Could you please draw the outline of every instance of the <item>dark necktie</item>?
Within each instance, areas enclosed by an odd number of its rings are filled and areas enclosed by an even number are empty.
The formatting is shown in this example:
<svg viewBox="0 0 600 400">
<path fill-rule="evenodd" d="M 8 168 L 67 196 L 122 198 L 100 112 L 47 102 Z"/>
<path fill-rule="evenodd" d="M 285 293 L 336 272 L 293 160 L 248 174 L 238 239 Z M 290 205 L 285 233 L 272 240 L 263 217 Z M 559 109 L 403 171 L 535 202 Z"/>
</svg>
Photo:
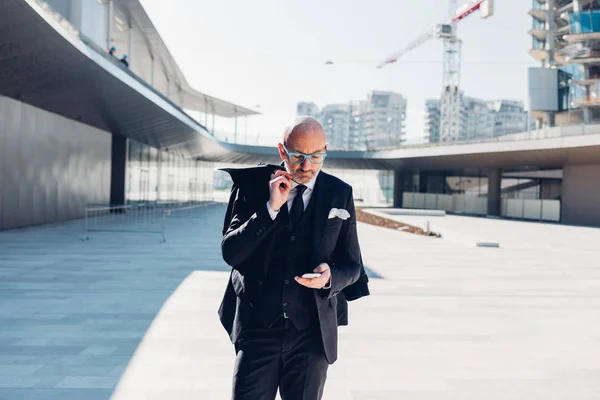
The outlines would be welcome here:
<svg viewBox="0 0 600 400">
<path fill-rule="evenodd" d="M 307 187 L 303 185 L 300 185 L 296 187 L 297 192 L 292 203 L 292 206 L 290 210 L 290 218 L 293 227 L 296 227 L 304 211 L 303 194 Z"/>
</svg>

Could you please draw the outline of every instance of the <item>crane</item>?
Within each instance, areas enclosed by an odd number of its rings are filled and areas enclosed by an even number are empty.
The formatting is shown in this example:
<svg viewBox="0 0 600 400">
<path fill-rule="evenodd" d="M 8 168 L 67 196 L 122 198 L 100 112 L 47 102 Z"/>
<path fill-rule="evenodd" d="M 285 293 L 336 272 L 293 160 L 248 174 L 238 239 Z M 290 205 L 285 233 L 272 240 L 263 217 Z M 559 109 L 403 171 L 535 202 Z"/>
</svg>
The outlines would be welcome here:
<svg viewBox="0 0 600 400">
<path fill-rule="evenodd" d="M 449 0 L 449 15 L 446 23 L 437 24 L 380 63 L 377 67 L 380 68 L 396 62 L 404 55 L 432 39 L 436 38 L 443 39 L 443 73 L 441 103 L 440 142 L 451 142 L 459 139 L 460 123 L 460 81 L 461 41 L 457 35 L 457 23 L 476 11 L 480 9 L 482 19 L 493 15 L 493 0 L 476 0 L 457 9 L 457 0 Z"/>
</svg>

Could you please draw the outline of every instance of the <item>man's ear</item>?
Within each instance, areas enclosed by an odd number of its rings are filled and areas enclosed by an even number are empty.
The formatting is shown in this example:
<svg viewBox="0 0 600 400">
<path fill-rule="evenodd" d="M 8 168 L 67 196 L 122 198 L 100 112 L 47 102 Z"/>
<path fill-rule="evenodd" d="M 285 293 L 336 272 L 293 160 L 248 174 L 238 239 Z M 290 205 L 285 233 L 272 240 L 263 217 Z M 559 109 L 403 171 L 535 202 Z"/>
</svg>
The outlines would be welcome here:
<svg viewBox="0 0 600 400">
<path fill-rule="evenodd" d="M 277 148 L 278 146 L 279 153 L 281 160 L 285 160 L 286 158 L 286 154 L 281 143 L 278 143 Z"/>
</svg>

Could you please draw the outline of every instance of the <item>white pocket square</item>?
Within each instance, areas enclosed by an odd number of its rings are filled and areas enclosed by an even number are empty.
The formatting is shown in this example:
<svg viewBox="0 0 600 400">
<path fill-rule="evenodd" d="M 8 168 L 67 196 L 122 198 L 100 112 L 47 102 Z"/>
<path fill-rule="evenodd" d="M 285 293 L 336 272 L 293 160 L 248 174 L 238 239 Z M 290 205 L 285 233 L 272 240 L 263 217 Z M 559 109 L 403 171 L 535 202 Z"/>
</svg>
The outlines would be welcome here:
<svg viewBox="0 0 600 400">
<path fill-rule="evenodd" d="M 343 220 L 345 220 L 350 217 L 350 213 L 347 210 L 343 209 L 332 208 L 329 213 L 328 219 L 329 219 L 337 217 Z"/>
</svg>

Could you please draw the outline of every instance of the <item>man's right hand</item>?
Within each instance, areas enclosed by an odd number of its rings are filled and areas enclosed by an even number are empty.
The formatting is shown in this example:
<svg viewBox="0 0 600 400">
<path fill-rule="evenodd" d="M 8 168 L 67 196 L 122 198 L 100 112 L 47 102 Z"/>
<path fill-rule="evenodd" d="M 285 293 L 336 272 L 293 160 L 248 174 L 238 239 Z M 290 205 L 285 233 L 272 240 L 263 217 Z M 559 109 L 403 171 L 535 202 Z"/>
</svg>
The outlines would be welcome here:
<svg viewBox="0 0 600 400">
<path fill-rule="evenodd" d="M 279 211 L 282 206 L 287 203 L 288 197 L 291 190 L 291 185 L 292 175 L 285 171 L 279 170 L 271 175 L 271 179 L 269 183 L 270 196 L 269 205 L 270 208 L 275 211 Z"/>
</svg>

